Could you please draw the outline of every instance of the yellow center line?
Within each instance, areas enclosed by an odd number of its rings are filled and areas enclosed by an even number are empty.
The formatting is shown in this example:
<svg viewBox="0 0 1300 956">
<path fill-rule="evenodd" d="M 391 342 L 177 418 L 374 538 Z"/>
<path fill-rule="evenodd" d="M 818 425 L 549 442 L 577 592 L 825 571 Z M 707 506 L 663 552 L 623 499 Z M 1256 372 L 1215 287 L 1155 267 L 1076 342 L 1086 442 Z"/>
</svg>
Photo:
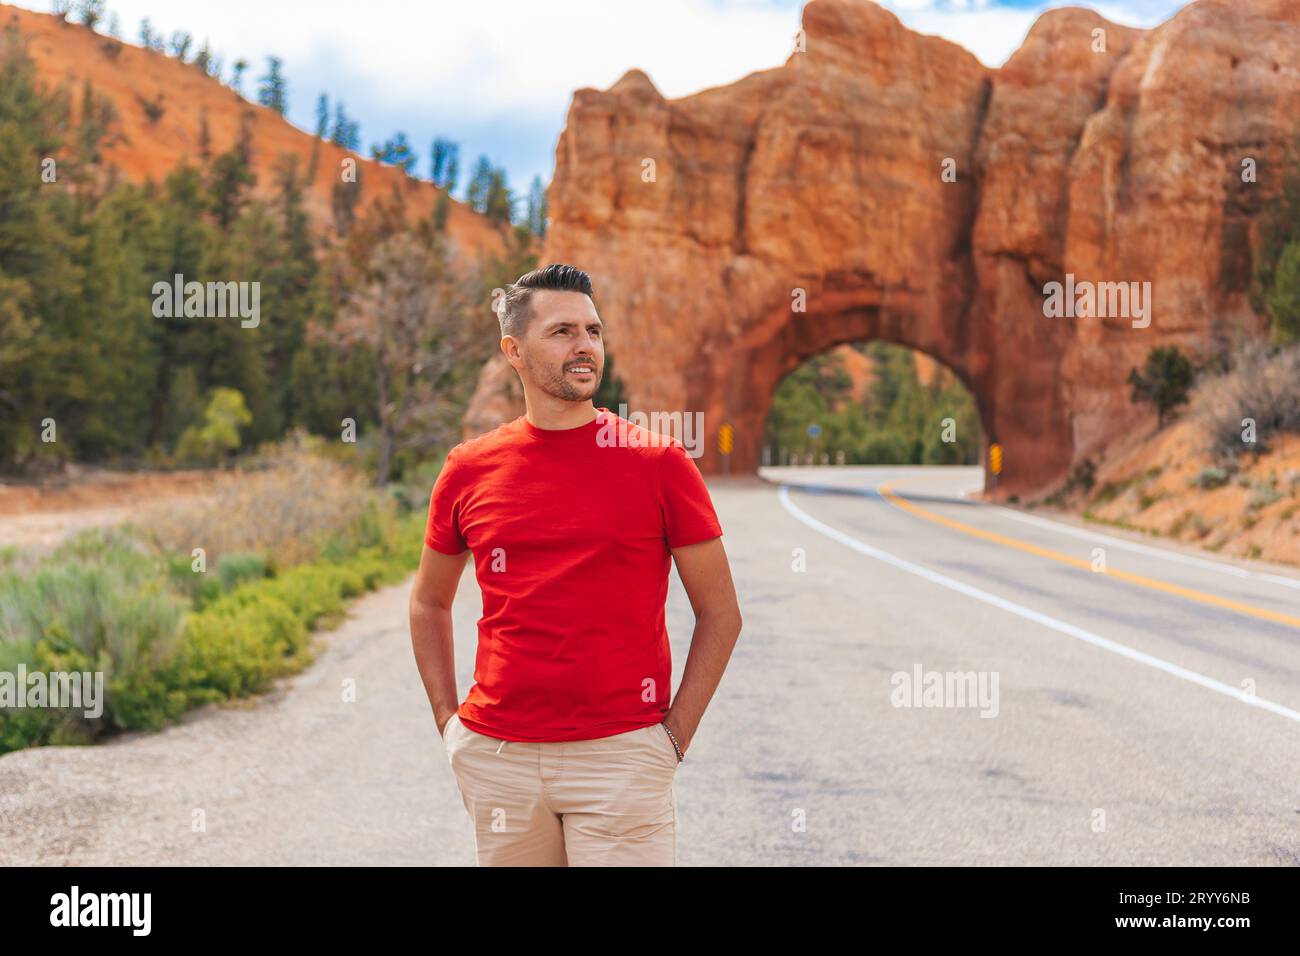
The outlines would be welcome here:
<svg viewBox="0 0 1300 956">
<path fill-rule="evenodd" d="M 879 486 L 878 491 L 890 503 L 921 518 L 969 535 L 997 544 L 1069 565 L 1087 571 L 1091 574 L 1101 574 L 1193 601 L 1267 620 L 1300 629 L 1300 617 L 1288 615 L 1151 578 L 1118 570 L 1094 570 L 1091 562 L 1018 539 L 985 530 L 947 517 L 920 507 L 894 494 L 890 483 Z"/>
</svg>

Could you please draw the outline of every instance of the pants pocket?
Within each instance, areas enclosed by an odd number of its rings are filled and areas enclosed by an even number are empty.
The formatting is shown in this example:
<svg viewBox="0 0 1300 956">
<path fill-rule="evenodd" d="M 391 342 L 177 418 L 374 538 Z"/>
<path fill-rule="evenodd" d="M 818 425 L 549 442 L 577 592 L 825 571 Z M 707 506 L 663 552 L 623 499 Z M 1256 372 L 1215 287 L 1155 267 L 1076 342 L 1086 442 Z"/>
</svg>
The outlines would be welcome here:
<svg viewBox="0 0 1300 956">
<path fill-rule="evenodd" d="M 680 762 L 678 758 L 676 749 L 664 725 L 660 723 L 647 728 L 657 739 L 658 746 L 661 751 L 666 751 L 666 755 L 673 770 L 676 770 Z"/>
<path fill-rule="evenodd" d="M 442 733 L 442 739 L 445 745 L 449 746 L 455 727 L 459 725 L 459 715 L 454 711 L 445 724 Z"/>
</svg>

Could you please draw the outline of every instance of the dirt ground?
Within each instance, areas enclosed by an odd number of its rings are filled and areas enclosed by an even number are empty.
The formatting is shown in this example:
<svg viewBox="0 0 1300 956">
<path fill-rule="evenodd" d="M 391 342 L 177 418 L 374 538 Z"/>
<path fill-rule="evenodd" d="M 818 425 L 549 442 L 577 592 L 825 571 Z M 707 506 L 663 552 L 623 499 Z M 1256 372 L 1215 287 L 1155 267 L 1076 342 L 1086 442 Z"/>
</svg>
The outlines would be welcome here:
<svg viewBox="0 0 1300 956">
<path fill-rule="evenodd" d="M 1097 464 L 1094 483 L 1088 493 L 1076 492 L 1060 503 L 1068 512 L 1093 522 L 1179 541 L 1225 556 L 1249 558 L 1300 566 L 1300 435 L 1275 435 L 1266 454 L 1241 456 L 1235 470 L 1214 471 L 1220 463 L 1206 450 L 1207 440 L 1203 428 L 1189 415 L 1162 430 L 1138 429 L 1109 448 Z"/>
<path fill-rule="evenodd" d="M 214 480 L 216 472 L 200 469 L 165 472 L 126 473 L 72 466 L 59 478 L 41 483 L 0 482 L 0 545 L 15 545 L 23 549 L 49 547 L 84 529 L 115 524 L 128 520 L 143 505 L 167 499 L 182 500 L 206 495 Z"/>
</svg>

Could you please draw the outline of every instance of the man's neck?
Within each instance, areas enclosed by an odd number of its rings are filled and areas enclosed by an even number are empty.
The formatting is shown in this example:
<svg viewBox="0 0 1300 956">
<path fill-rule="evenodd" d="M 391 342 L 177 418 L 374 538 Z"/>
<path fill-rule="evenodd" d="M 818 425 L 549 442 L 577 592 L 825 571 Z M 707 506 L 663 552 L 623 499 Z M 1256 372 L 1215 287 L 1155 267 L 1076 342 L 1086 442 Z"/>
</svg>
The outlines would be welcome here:
<svg viewBox="0 0 1300 956">
<path fill-rule="evenodd" d="M 547 396 L 547 400 L 534 402 L 525 395 L 526 419 L 538 429 L 552 430 L 576 428 L 591 422 L 596 418 L 597 413 L 593 401 L 589 399 L 582 402 L 569 402 Z"/>
</svg>

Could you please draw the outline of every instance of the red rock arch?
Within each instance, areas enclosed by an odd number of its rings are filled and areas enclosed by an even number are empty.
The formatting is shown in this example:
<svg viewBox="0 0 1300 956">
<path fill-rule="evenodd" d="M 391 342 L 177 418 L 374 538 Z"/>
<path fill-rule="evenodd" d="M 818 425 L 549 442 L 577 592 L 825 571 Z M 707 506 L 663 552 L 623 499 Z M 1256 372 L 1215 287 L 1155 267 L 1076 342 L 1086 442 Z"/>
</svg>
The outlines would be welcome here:
<svg viewBox="0 0 1300 956">
<path fill-rule="evenodd" d="M 1119 27 L 1084 9 L 1053 9 L 1039 18 L 1020 50 L 999 70 L 989 70 L 956 44 L 906 30 L 893 14 L 866 0 L 811 0 L 803 14 L 805 46 L 782 66 L 683 99 L 665 100 L 644 73 L 633 69 L 608 91 L 576 90 L 557 149 L 545 262 L 570 262 L 592 273 L 608 343 L 636 410 L 704 411 L 708 442 L 701 469 L 720 470 L 715 434 L 725 421 L 737 427 L 731 471 L 756 468 L 770 397 L 784 371 L 836 343 L 875 337 L 925 351 L 957 372 L 979 403 L 986 434 L 1007 450 L 999 493 L 1025 495 L 1061 481 L 1078 462 L 1150 416 L 1130 405 L 1125 377 L 1154 345 L 1174 343 L 1199 358 L 1264 324 L 1247 303 L 1251 251 L 1300 109 L 1300 74 L 1276 66 L 1297 61 L 1300 1 L 1199 0 L 1151 32 Z M 1156 306 L 1150 327 L 1134 328 L 1128 319 L 1049 319 L 1043 314 L 1043 286 L 1068 274 L 1085 281 L 1151 281 Z M 465 426 L 468 434 L 489 428 L 522 410 L 500 361 L 486 369 Z M 1245 155 L 1274 173 L 1254 185 L 1238 176 Z M 806 291 L 807 312 L 791 309 L 795 289 Z M 1098 29 L 1104 31 L 1105 53 L 1094 49 Z"/>
</svg>

